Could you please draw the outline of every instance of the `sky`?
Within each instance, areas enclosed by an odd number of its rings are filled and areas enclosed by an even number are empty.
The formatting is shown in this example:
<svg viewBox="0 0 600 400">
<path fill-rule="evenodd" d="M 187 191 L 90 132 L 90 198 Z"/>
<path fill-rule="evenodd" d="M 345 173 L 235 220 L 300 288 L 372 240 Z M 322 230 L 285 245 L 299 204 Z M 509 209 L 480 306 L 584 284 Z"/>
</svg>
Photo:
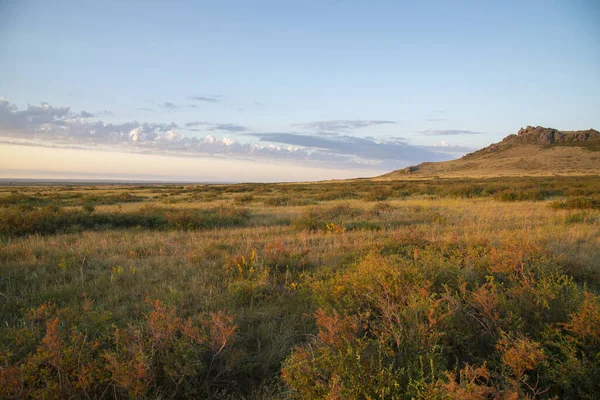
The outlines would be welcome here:
<svg viewBox="0 0 600 400">
<path fill-rule="evenodd" d="M 0 0 L 0 178 L 108 179 L 221 182 L 266 181 L 296 181 L 373 176 L 426 161 L 441 161 L 455 158 L 498 141 L 526 125 L 539 125 L 568 130 L 600 128 L 600 2 L 595 0 L 545 1 L 344 1 L 56 1 Z"/>
</svg>

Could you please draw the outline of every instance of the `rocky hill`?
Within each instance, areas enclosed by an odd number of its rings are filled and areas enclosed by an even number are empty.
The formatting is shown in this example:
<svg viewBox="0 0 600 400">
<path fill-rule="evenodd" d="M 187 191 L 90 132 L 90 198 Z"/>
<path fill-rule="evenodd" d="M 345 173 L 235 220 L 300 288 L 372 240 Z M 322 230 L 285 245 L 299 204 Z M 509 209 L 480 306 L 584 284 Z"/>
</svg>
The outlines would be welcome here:
<svg viewBox="0 0 600 400">
<path fill-rule="evenodd" d="M 493 144 L 455 160 L 444 162 L 427 162 L 383 175 L 381 178 L 401 179 L 443 177 L 482 177 L 505 176 L 576 175 L 600 175 L 600 132 L 593 129 L 578 131 L 561 131 L 551 128 L 528 126 L 506 137 L 500 142 Z"/>
</svg>

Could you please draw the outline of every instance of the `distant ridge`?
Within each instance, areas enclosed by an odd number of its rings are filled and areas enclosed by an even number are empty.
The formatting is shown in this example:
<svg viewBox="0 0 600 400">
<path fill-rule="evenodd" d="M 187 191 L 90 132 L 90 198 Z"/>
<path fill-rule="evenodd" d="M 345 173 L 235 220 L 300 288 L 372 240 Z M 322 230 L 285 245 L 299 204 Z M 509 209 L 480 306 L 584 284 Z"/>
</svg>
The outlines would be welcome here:
<svg viewBox="0 0 600 400">
<path fill-rule="evenodd" d="M 379 177 L 385 179 L 400 179 L 446 177 L 540 176 L 561 175 L 600 175 L 600 132 L 594 129 L 575 131 L 561 131 L 551 128 L 529 126 L 521 129 L 516 133 L 506 136 L 501 142 L 495 143 L 472 153 L 467 154 L 459 159 L 445 162 L 426 162 L 389 173 Z"/>
</svg>

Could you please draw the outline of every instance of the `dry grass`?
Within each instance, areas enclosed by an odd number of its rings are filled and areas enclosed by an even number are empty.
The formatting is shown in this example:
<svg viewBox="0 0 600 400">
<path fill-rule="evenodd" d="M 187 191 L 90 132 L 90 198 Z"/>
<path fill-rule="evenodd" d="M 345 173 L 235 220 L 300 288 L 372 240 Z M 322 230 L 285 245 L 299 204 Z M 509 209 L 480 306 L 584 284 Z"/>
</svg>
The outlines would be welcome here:
<svg viewBox="0 0 600 400">
<path fill-rule="evenodd" d="M 463 397 L 472 392 L 491 397 L 592 397 L 599 385 L 588 377 L 600 371 L 600 360 L 584 354 L 598 354 L 598 338 L 580 326 L 581 317 L 593 318 L 600 286 L 600 210 L 553 209 L 550 201 L 498 201 L 488 194 L 464 199 L 442 184 L 433 182 L 412 194 L 392 181 L 374 189 L 369 182 L 347 182 L 333 188 L 345 198 L 329 200 L 323 185 L 259 185 L 171 188 L 76 188 L 77 198 L 59 197 L 71 192 L 58 187 L 16 189 L 22 194 L 36 196 L 5 209 L 48 207 L 26 205 L 51 196 L 59 206 L 77 212 L 90 192 L 100 197 L 123 193 L 143 197 L 144 201 L 97 205 L 91 214 L 138 213 L 150 204 L 184 212 L 189 209 L 244 208 L 250 216 L 243 226 L 185 230 L 100 227 L 46 235 L 3 236 L 0 254 L 0 308 L 3 324 L 0 330 L 0 397 L 63 397 L 178 398 L 185 397 L 240 398 L 356 398 Z M 595 190 L 591 179 L 582 189 L 558 180 L 549 185 L 560 190 Z M 269 205 L 272 197 L 293 199 L 297 205 Z M 498 182 L 474 182 L 460 190 L 471 197 L 471 185 L 496 186 Z M 367 201 L 375 189 L 388 196 L 386 201 Z M 240 204 L 239 195 L 251 192 L 252 199 Z M 537 355 L 528 361 L 525 352 Z"/>
<path fill-rule="evenodd" d="M 420 170 L 408 175 L 399 171 L 385 175 L 379 179 L 421 179 L 435 177 L 441 177 L 450 179 L 461 178 L 477 178 L 539 176 L 576 176 L 597 175 L 600 170 L 600 153 L 589 151 L 584 148 L 576 147 L 559 146 L 547 148 L 531 145 L 518 146 L 495 153 L 486 154 L 473 158 L 465 158 L 444 162 L 426 164 Z"/>
</svg>

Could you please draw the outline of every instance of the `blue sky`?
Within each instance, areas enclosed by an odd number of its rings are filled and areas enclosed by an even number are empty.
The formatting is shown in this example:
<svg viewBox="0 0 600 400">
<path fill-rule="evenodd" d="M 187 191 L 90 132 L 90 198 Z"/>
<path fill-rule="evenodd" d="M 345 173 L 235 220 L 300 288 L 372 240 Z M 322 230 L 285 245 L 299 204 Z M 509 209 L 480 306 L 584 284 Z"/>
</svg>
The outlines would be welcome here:
<svg viewBox="0 0 600 400">
<path fill-rule="evenodd" d="M 155 156 L 166 156 L 177 165 L 179 158 L 197 158 L 197 168 L 207 170 L 218 158 L 220 168 L 211 175 L 216 180 L 236 180 L 234 168 L 228 172 L 226 160 L 245 163 L 256 173 L 243 180 L 306 179 L 371 175 L 424 161 L 453 158 L 496 141 L 526 125 L 541 125 L 564 129 L 600 128 L 600 3 L 596 1 L 336 1 L 144 2 L 122 1 L 61 1 L 53 2 L 4 0 L 0 2 L 0 152 L 22 153 L 23 159 L 37 157 L 35 147 L 51 148 L 59 158 L 64 149 L 147 155 L 136 173 L 163 178 L 193 179 L 199 174 L 187 162 L 165 174 L 156 169 Z M 282 165 L 296 168 L 292 178 L 268 173 Z M 9 165 L 0 164 L 5 176 L 27 169 L 27 165 Z M 109 173 L 90 165 L 83 169 L 98 177 Z M 51 176 L 56 165 L 45 166 L 40 160 L 35 170 L 45 170 Z M 57 177 L 70 171 L 67 162 Z M 132 174 L 126 164 L 122 174 Z"/>
</svg>

